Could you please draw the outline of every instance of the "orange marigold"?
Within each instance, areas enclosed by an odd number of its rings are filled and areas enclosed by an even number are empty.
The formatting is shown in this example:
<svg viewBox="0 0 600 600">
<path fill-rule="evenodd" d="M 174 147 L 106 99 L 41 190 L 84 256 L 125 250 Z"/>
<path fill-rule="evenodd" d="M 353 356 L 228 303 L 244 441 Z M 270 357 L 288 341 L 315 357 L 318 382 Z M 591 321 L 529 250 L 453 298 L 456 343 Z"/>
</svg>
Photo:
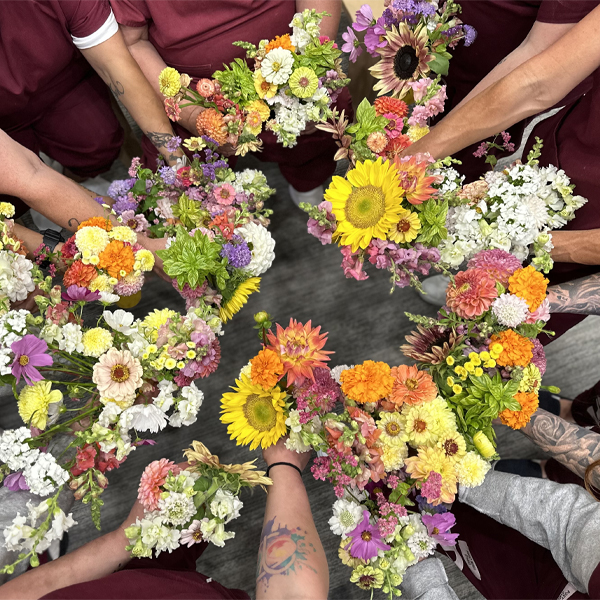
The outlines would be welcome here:
<svg viewBox="0 0 600 600">
<path fill-rule="evenodd" d="M 375 362 L 371 360 L 367 360 L 362 365 L 358 365 L 342 372 L 340 378 L 342 390 L 347 397 L 356 402 L 361 403 L 369 403 L 376 402 L 386 397 L 391 393 L 394 381 L 389 365 L 383 362 Z"/>
<path fill-rule="evenodd" d="M 87 220 L 86 220 L 79 225 L 77 231 L 85 227 L 96 226 L 107 231 L 111 231 L 112 227 L 112 224 L 109 219 L 102 217 L 93 217 Z"/>
<path fill-rule="evenodd" d="M 72 285 L 76 285 L 82 287 L 87 288 L 91 282 L 97 275 L 97 269 L 92 265 L 85 265 L 82 261 L 78 260 L 71 264 L 65 273 L 63 281 L 65 288 L 67 288 Z"/>
<path fill-rule="evenodd" d="M 265 48 L 265 52 L 267 53 L 276 48 L 281 48 L 286 49 L 292 52 L 295 52 L 295 46 L 291 43 L 291 39 L 289 34 L 285 34 L 282 36 L 277 36 L 267 44 Z"/>
<path fill-rule="evenodd" d="M 503 346 L 503 350 L 497 360 L 497 364 L 501 366 L 520 366 L 525 367 L 532 361 L 533 357 L 532 351 L 534 344 L 530 339 L 522 336 L 510 328 L 497 334 L 492 335 L 491 340 L 491 344 L 498 342 Z"/>
<path fill-rule="evenodd" d="M 527 303 L 531 312 L 537 310 L 546 297 L 548 280 L 543 275 L 532 266 L 528 266 L 517 270 L 509 279 L 509 291 L 519 297 L 523 298 Z"/>
<path fill-rule="evenodd" d="M 222 145 L 226 143 L 228 136 L 227 128 L 223 118 L 220 112 L 213 108 L 208 108 L 200 113 L 197 117 L 196 121 L 196 125 L 199 135 L 206 135 L 215 140 L 217 144 Z"/>
<path fill-rule="evenodd" d="M 251 380 L 253 384 L 261 386 L 266 390 L 275 386 L 281 376 L 284 372 L 284 367 L 283 363 L 277 354 L 272 349 L 264 348 L 254 358 L 250 360 L 251 368 Z"/>
<path fill-rule="evenodd" d="M 521 406 L 521 410 L 517 411 L 505 410 L 499 414 L 502 423 L 514 429 L 519 429 L 523 427 L 529 422 L 532 415 L 537 411 L 539 403 L 538 394 L 534 392 L 530 393 L 525 393 L 519 392 L 513 397 L 518 401 Z"/>
<path fill-rule="evenodd" d="M 408 111 L 408 105 L 402 100 L 386 96 L 382 96 L 375 99 L 374 106 L 378 117 L 387 113 L 392 113 L 401 118 L 407 117 Z"/>
<path fill-rule="evenodd" d="M 126 275 L 132 272 L 135 261 L 134 253 L 131 246 L 119 240 L 112 240 L 99 255 L 99 267 L 105 270 L 109 275 L 118 279 L 122 279 L 121 271 L 124 271 Z"/>
<path fill-rule="evenodd" d="M 389 399 L 392 402 L 397 405 L 401 405 L 405 403 L 411 405 L 416 405 L 431 401 L 437 396 L 438 390 L 436 385 L 430 375 L 424 371 L 421 371 L 415 366 L 400 365 L 391 369 L 391 375 L 394 379 L 393 386 Z"/>
</svg>

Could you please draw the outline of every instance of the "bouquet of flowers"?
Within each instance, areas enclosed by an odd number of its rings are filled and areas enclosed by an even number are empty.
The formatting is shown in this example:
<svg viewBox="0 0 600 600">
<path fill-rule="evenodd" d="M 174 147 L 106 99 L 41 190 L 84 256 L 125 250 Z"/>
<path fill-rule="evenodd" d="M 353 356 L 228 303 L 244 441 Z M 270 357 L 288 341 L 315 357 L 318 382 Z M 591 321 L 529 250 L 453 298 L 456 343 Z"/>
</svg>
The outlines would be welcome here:
<svg viewBox="0 0 600 600">
<path fill-rule="evenodd" d="M 531 265 L 524 268 L 516 257 L 500 249 L 480 251 L 469 261 L 467 269 L 456 274 L 452 279 L 446 294 L 446 306 L 441 309 L 437 319 L 408 315 L 418 326 L 418 330 L 406 337 L 408 343 L 401 348 L 405 355 L 416 361 L 418 366 L 429 373 L 456 416 L 457 427 L 470 447 L 475 447 L 484 458 L 493 458 L 495 454 L 493 420 L 499 417 L 503 423 L 517 430 L 527 424 L 538 406 L 538 394 L 546 365 L 544 350 L 538 338 L 550 316 L 546 291 L 548 280 Z"/>
<path fill-rule="evenodd" d="M 524 165 L 518 161 L 503 171 L 491 171 L 477 181 L 462 187 L 451 201 L 446 223 L 448 235 L 440 244 L 441 259 L 447 265 L 455 268 L 483 249 L 499 248 L 513 254 L 522 262 L 529 256 L 531 245 L 533 254 L 532 265 L 547 274 L 554 265 L 549 253 L 553 249 L 551 230 L 560 228 L 575 217 L 575 211 L 588 201 L 584 198 L 573 194 L 574 186 L 566 174 L 554 166 L 540 167 L 537 160 L 542 146 L 541 140 L 536 137 L 536 143 Z"/>
<path fill-rule="evenodd" d="M 239 497 L 242 488 L 260 486 L 264 488 L 272 482 L 260 471 L 255 471 L 254 461 L 235 465 L 225 465 L 200 442 L 194 441 L 191 448 L 184 452 L 189 465 L 184 467 L 164 459 L 152 462 L 145 470 L 140 481 L 138 497 L 144 508 L 144 516 L 124 531 L 131 544 L 127 548 L 134 557 L 151 557 L 154 550 L 156 556 L 165 551 L 171 552 L 181 546 L 191 547 L 195 543 L 208 542 L 220 547 L 224 547 L 225 541 L 234 537 L 236 533 L 226 531 L 224 526 L 239 517 L 243 504 Z"/>
<path fill-rule="evenodd" d="M 334 103 L 340 91 L 349 81 L 341 69 L 341 52 L 333 41 L 320 34 L 320 22 L 327 13 L 318 13 L 313 9 L 306 9 L 301 13 L 297 13 L 290 24 L 294 33 L 277 36 L 272 40 L 261 40 L 258 46 L 241 41 L 234 44 L 246 50 L 247 59 L 254 61 L 254 67 L 250 68 L 245 60 L 237 59 L 221 71 L 214 72 L 212 79 L 200 79 L 193 90 L 190 77 L 169 67 L 162 71 L 159 78 L 161 92 L 166 96 L 165 107 L 170 118 L 177 122 L 181 108 L 192 105 L 199 105 L 205 109 L 197 116 L 196 127 L 200 135 L 208 135 L 220 145 L 230 142 L 236 149 L 236 154 L 243 155 L 260 149 L 262 142 L 258 137 L 263 129 L 272 131 L 284 147 L 294 147 L 298 137 L 310 121 L 317 122 L 324 121 L 332 115 L 330 106 Z"/>
</svg>

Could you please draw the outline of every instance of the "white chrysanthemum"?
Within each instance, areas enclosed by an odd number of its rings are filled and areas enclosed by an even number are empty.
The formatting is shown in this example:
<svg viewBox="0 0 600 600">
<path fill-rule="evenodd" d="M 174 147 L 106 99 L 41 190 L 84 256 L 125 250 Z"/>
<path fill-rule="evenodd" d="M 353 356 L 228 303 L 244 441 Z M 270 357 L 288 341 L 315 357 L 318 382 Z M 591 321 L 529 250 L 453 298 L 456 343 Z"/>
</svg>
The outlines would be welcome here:
<svg viewBox="0 0 600 600">
<path fill-rule="evenodd" d="M 455 472 L 459 483 L 466 487 L 476 487 L 482 484 L 485 478 L 486 473 L 490 470 L 490 463 L 486 461 L 476 452 L 470 451 L 455 465 Z"/>
<path fill-rule="evenodd" d="M 332 532 L 337 535 L 345 536 L 355 529 L 358 524 L 362 521 L 364 507 L 354 502 L 343 499 L 337 499 L 333 506 L 333 515 L 329 520 L 329 525 Z"/>
<path fill-rule="evenodd" d="M 496 298 L 492 304 L 492 311 L 501 325 L 512 328 L 516 327 L 525 321 L 529 313 L 528 303 L 523 299 L 513 294 L 505 293 Z"/>
<path fill-rule="evenodd" d="M 289 78 L 293 69 L 294 59 L 292 53 L 288 50 L 281 48 L 275 48 L 266 55 L 261 64 L 261 72 L 266 81 L 278 85 L 284 84 Z"/>
<path fill-rule="evenodd" d="M 251 222 L 236 229 L 235 233 L 241 236 L 247 243 L 252 245 L 252 261 L 243 269 L 253 276 L 259 276 L 266 272 L 271 266 L 275 256 L 274 250 L 275 242 L 268 230 L 264 227 L 255 223 Z"/>
<path fill-rule="evenodd" d="M 126 430 L 133 429 L 139 432 L 143 432 L 148 431 L 152 433 L 156 433 L 164 428 L 167 423 L 164 413 L 157 407 L 152 404 L 146 405 L 138 404 L 125 409 L 121 414 L 119 420 L 119 426 Z"/>
<path fill-rule="evenodd" d="M 21 301 L 26 299 L 29 293 L 34 291 L 35 287 L 31 274 L 33 263 L 24 257 L 11 251 L 0 250 L 0 289 L 4 295 L 8 297 L 11 302 Z"/>
</svg>

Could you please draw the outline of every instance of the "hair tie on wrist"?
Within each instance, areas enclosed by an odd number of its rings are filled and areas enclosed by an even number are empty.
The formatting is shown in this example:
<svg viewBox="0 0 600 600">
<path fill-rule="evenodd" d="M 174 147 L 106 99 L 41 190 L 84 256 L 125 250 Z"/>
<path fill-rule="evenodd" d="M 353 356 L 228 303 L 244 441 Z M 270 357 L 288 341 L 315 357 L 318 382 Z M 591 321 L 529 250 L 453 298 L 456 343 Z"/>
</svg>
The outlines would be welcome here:
<svg viewBox="0 0 600 600">
<path fill-rule="evenodd" d="M 277 462 L 268 466 L 266 472 L 266 477 L 270 477 L 269 476 L 270 471 L 273 467 L 283 465 L 288 466 L 296 470 L 300 475 L 302 478 L 302 472 L 300 468 L 298 466 L 288 462 Z"/>
</svg>

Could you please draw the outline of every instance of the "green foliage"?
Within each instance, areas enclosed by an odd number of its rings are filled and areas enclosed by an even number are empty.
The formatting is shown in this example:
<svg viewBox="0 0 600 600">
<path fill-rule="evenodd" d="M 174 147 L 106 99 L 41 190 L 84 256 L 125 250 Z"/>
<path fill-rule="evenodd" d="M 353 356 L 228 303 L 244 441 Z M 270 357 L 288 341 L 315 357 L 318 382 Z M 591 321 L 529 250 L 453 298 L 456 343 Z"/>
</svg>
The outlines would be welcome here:
<svg viewBox="0 0 600 600">
<path fill-rule="evenodd" d="M 191 199 L 184 194 L 181 194 L 177 204 L 173 206 L 172 210 L 175 217 L 179 218 L 184 226 L 191 229 L 199 226 L 208 214 L 206 211 L 201 210 L 200 205 L 197 201 Z"/>
<path fill-rule="evenodd" d="M 237 46 L 243 48 L 246 52 L 248 58 L 255 58 L 257 51 L 257 47 L 253 44 L 249 42 L 240 41 L 236 41 L 231 45 Z"/>
<path fill-rule="evenodd" d="M 223 71 L 217 71 L 213 74 L 213 78 L 221 84 L 223 93 L 233 101 L 239 103 L 242 107 L 257 99 L 258 95 L 254 86 L 253 73 L 244 60 L 237 58 L 229 65 L 224 65 Z"/>
<path fill-rule="evenodd" d="M 319 77 L 325 76 L 327 70 L 335 70 L 335 60 L 340 56 L 341 52 L 337 49 L 333 48 L 333 41 L 329 41 L 324 44 L 309 43 L 306 47 L 303 55 L 296 55 L 295 62 L 295 68 L 302 66 L 312 68 Z"/>
<path fill-rule="evenodd" d="M 443 239 L 447 238 L 446 217 L 448 209 L 448 201 L 438 201 L 431 199 L 421 204 L 416 206 L 421 224 L 421 231 L 416 241 L 432 247 L 437 247 Z"/>
<path fill-rule="evenodd" d="M 537 160 L 541 155 L 541 151 L 543 147 L 543 140 L 536 136 L 535 139 L 535 143 L 527 157 L 527 165 L 534 166 L 539 164 L 539 160 Z"/>
<path fill-rule="evenodd" d="M 446 76 L 448 75 L 450 54 L 446 52 L 441 52 L 439 53 L 434 53 L 434 58 L 428 64 L 429 68 L 435 73 L 439 75 Z"/>
<path fill-rule="evenodd" d="M 346 129 L 346 133 L 354 136 L 357 141 L 365 140 L 372 133 L 376 131 L 383 131 L 388 121 L 385 117 L 376 115 L 375 107 L 371 105 L 367 99 L 363 99 L 359 105 L 356 112 L 356 123 L 350 126 Z"/>
</svg>

